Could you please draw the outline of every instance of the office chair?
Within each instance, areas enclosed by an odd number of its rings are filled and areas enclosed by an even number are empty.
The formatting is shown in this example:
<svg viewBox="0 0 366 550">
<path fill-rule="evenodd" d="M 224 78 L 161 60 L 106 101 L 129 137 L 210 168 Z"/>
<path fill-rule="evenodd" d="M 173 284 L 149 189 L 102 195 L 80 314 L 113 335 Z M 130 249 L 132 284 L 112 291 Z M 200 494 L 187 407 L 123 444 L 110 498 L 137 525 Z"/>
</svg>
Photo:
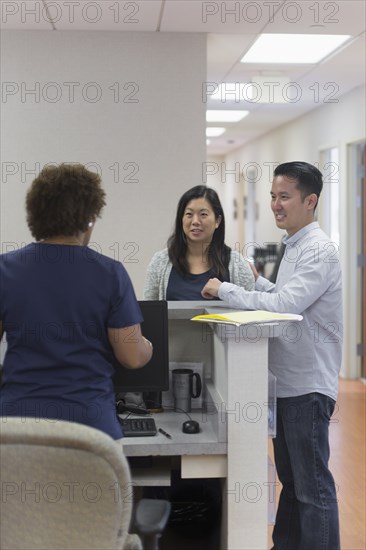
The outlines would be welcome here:
<svg viewBox="0 0 366 550">
<path fill-rule="evenodd" d="M 43 419 L 2 417 L 0 421 L 1 497 L 0 530 L 0 547 L 4 550 L 16 549 L 79 550 L 103 549 L 114 550 L 139 550 L 143 548 L 140 537 L 128 533 L 131 518 L 134 484 L 131 480 L 129 466 L 121 448 L 112 438 L 100 431 L 81 424 Z M 145 538 L 145 550 L 157 550 L 158 540 L 168 519 L 171 505 L 166 501 L 142 499 L 137 505 L 136 520 L 138 528 Z"/>
</svg>

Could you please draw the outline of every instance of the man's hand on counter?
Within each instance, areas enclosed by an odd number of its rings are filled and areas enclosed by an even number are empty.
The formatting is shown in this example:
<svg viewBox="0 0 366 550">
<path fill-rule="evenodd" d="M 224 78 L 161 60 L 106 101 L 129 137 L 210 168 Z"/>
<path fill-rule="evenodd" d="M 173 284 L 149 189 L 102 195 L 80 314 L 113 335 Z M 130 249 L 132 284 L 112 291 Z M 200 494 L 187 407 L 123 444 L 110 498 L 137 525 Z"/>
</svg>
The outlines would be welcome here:
<svg viewBox="0 0 366 550">
<path fill-rule="evenodd" d="M 212 299 L 219 296 L 218 295 L 219 288 L 221 285 L 223 283 L 216 278 L 213 278 L 208 281 L 204 287 L 201 292 L 202 296 L 206 299 Z"/>
</svg>

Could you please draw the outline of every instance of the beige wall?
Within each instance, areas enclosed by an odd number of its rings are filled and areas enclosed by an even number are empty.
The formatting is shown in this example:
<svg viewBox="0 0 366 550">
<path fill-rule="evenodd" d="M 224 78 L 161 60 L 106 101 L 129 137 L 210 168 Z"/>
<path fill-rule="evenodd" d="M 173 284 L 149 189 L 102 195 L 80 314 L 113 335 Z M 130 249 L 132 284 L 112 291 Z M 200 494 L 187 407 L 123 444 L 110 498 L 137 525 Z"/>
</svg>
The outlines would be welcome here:
<svg viewBox="0 0 366 550">
<path fill-rule="evenodd" d="M 132 279 L 138 296 L 142 298 L 142 288 L 147 264 L 155 251 L 164 247 L 173 225 L 177 201 L 182 193 L 201 179 L 202 162 L 205 158 L 205 106 L 201 100 L 201 84 L 206 78 L 206 35 L 190 33 L 151 33 L 19 31 L 7 31 L 2 34 L 2 69 L 3 95 L 1 128 L 2 132 L 1 229 L 2 252 L 32 240 L 25 221 L 24 198 L 26 190 L 40 167 L 49 162 L 59 163 L 65 161 L 89 163 L 91 169 L 101 171 L 108 203 L 93 233 L 94 246 L 103 253 L 123 262 Z"/>
</svg>

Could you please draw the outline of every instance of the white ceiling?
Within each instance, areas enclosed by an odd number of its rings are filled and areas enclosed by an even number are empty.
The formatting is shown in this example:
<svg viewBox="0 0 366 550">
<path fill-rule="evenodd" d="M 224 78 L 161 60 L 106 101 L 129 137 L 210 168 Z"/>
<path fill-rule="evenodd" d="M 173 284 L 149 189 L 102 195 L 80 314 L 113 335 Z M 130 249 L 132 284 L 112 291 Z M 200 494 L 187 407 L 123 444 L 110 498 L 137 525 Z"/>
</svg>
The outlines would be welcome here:
<svg viewBox="0 0 366 550">
<path fill-rule="evenodd" d="M 283 76 L 295 83 L 290 100 L 280 104 L 237 101 L 234 95 L 226 101 L 214 101 L 204 92 L 207 84 L 203 82 L 203 97 L 208 109 L 244 109 L 250 111 L 249 116 L 237 123 L 226 124 L 227 131 L 219 138 L 212 138 L 207 150 L 211 154 L 224 154 L 323 104 L 338 102 L 343 94 L 365 83 L 365 58 L 366 0 L 298 0 L 212 1 L 190 0 L 96 0 L 43 0 L 13 1 L 1 0 L 1 24 L 3 29 L 30 30 L 74 30 L 156 32 L 207 32 L 207 82 L 218 84 L 222 82 L 246 83 L 256 76 L 264 76 L 275 86 L 276 78 Z M 241 64 L 240 60 L 251 46 L 259 33 L 346 34 L 352 37 L 345 45 L 327 58 L 316 64 L 295 64 L 277 65 Z"/>
</svg>

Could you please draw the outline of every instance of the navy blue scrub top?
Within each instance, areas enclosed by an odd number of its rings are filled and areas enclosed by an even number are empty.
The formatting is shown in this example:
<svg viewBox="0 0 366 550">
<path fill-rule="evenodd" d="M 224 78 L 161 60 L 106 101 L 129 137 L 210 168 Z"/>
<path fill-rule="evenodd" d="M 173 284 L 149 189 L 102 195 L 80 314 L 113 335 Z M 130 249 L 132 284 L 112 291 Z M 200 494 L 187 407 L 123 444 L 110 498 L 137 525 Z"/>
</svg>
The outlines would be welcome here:
<svg viewBox="0 0 366 550">
<path fill-rule="evenodd" d="M 129 276 L 122 264 L 87 247 L 80 246 L 33 243 L 19 250 L 0 255 L 0 316 L 7 339 L 7 349 L 4 360 L 2 385 L 0 395 L 0 415 L 5 416 L 27 416 L 79 422 L 101 430 L 116 439 L 124 436 L 116 413 L 115 396 L 112 380 L 115 361 L 109 341 L 107 331 L 108 327 L 123 328 L 139 323 L 143 320 Z"/>
</svg>

